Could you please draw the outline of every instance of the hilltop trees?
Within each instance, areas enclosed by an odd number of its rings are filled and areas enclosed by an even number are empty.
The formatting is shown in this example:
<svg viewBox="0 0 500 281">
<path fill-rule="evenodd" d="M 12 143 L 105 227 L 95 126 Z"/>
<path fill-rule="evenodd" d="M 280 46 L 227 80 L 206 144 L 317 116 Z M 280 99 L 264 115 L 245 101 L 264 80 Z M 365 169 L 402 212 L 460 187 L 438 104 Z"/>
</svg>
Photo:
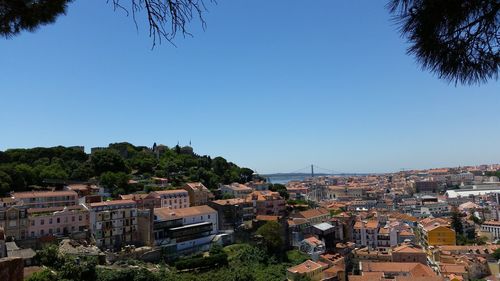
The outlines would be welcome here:
<svg viewBox="0 0 500 281">
<path fill-rule="evenodd" d="M 213 159 L 209 156 L 201 156 L 194 153 L 192 147 L 183 147 L 177 146 L 170 149 L 166 147 L 160 152 L 156 153 L 144 146 L 135 146 L 129 143 L 113 143 L 107 148 L 95 152 L 90 156 L 86 154 L 79 148 L 54 147 L 50 148 L 12 149 L 0 153 L 0 193 L 4 194 L 12 190 L 17 191 L 27 190 L 36 185 L 45 186 L 55 181 L 86 181 L 91 180 L 98 181 L 104 186 L 110 188 L 115 196 L 128 192 L 134 192 L 137 188 L 142 190 L 142 185 L 131 187 L 128 181 L 133 177 L 140 179 L 148 179 L 153 176 L 168 178 L 170 185 L 179 186 L 189 181 L 199 181 L 211 189 L 217 188 L 219 183 L 227 184 L 233 182 L 245 183 L 252 180 L 254 176 L 252 170 L 247 168 L 241 168 L 221 157 L 217 157 Z"/>
<path fill-rule="evenodd" d="M 96 174 L 96 175 L 100 175 L 105 172 L 128 172 L 128 169 L 126 165 L 124 160 L 117 151 L 110 149 L 98 151 L 92 155 L 91 160 L 92 166 Z"/>
</svg>

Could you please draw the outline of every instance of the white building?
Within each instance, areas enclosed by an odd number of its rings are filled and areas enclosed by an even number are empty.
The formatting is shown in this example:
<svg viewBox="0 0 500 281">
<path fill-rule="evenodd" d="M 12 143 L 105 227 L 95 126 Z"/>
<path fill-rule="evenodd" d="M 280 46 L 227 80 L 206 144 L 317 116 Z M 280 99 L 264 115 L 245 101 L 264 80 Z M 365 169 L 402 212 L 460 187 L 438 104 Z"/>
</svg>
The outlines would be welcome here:
<svg viewBox="0 0 500 281">
<path fill-rule="evenodd" d="M 137 240 L 137 210 L 135 201 L 131 200 L 114 200 L 105 202 L 91 203 L 85 206 L 88 208 L 90 216 L 90 229 L 97 246 L 99 247 L 116 248 L 126 244 L 129 244 Z"/>
<path fill-rule="evenodd" d="M 500 237 L 500 221 L 485 221 L 481 226 L 481 230 L 483 231 L 492 233 L 494 239 L 499 239 Z"/>
<path fill-rule="evenodd" d="M 155 245 L 175 248 L 178 252 L 192 249 L 195 250 L 208 250 L 213 239 L 218 233 L 218 215 L 217 211 L 205 205 L 197 206 L 173 210 L 168 208 L 158 208 L 154 209 L 154 228 Z"/>
</svg>

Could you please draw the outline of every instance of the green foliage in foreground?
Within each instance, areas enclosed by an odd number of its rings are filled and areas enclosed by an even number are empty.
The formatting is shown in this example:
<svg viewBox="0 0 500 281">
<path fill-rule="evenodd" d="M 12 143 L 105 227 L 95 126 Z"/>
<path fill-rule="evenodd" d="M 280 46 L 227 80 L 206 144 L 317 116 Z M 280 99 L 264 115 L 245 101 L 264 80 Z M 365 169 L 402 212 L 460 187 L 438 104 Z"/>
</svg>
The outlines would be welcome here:
<svg viewBox="0 0 500 281">
<path fill-rule="evenodd" d="M 82 259 L 78 260 L 59 256 L 51 247 L 40 252 L 39 259 L 49 268 L 31 276 L 27 281 L 158 281 L 162 280 L 175 281 L 205 281 L 209 280 L 226 281 L 283 281 L 286 277 L 286 268 L 302 262 L 305 257 L 297 251 L 291 251 L 286 255 L 289 259 L 279 263 L 277 258 L 268 255 L 264 249 L 247 244 L 235 244 L 222 249 L 216 248 L 212 249 L 210 255 L 214 257 L 227 257 L 228 265 L 218 265 L 196 271 L 183 272 L 177 269 L 164 266 L 149 265 L 156 270 L 149 270 L 145 268 L 145 264 L 139 264 L 138 268 L 113 269 L 97 266 L 92 259 Z"/>
</svg>

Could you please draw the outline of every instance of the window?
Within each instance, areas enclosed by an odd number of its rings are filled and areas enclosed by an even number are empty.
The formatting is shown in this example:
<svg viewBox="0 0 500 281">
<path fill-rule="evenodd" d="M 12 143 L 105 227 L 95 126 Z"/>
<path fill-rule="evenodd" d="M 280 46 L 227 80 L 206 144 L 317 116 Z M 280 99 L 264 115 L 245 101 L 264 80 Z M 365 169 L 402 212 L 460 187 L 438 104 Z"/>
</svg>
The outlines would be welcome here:
<svg viewBox="0 0 500 281">
<path fill-rule="evenodd" d="M 57 223 L 60 223 L 60 218 L 58 218 L 56 219 Z"/>
<path fill-rule="evenodd" d="M 41 219 L 40 224 L 43 225 L 44 225 L 44 219 Z"/>
<path fill-rule="evenodd" d="M 49 230 L 49 234 L 52 234 L 53 233 L 53 229 L 51 227 Z"/>
<path fill-rule="evenodd" d="M 35 225 L 35 221 L 33 221 L 35 220 L 31 221 L 31 225 L 34 226 Z"/>
<path fill-rule="evenodd" d="M 53 221 L 51 217 L 49 220 L 49 224 L 52 224 Z"/>
<path fill-rule="evenodd" d="M 82 221 L 82 216 L 80 214 L 79 219 L 79 221 Z"/>
<path fill-rule="evenodd" d="M 75 217 L 73 215 L 72 217 L 72 222 L 76 221 L 75 220 Z"/>
<path fill-rule="evenodd" d="M 43 236 L 44 234 L 44 230 L 42 230 L 44 229 L 40 230 L 40 235 Z"/>
</svg>

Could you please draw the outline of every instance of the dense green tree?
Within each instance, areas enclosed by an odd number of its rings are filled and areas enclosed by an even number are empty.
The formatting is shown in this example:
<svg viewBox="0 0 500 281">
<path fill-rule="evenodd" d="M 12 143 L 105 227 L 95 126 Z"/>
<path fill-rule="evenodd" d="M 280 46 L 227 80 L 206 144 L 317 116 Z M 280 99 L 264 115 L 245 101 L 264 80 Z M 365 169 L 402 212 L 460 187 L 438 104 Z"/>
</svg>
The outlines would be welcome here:
<svg viewBox="0 0 500 281">
<path fill-rule="evenodd" d="M 79 164 L 71 173 L 70 177 L 73 181 L 74 180 L 86 181 L 91 178 L 95 175 L 95 172 L 90 162 L 84 162 L 86 163 Z"/>
<path fill-rule="evenodd" d="M 62 265 L 64 261 L 62 257 L 59 254 L 58 247 L 55 245 L 49 245 L 40 250 L 36 252 L 36 258 L 40 263 L 41 264 L 49 267 L 58 268 Z"/>
<path fill-rule="evenodd" d="M 12 181 L 11 177 L 6 173 L 0 170 L 0 196 L 7 194 L 11 189 Z"/>
<path fill-rule="evenodd" d="M 451 213 L 451 226 L 455 231 L 456 235 L 464 233 L 463 232 L 463 225 L 461 215 L 458 209 L 459 208 L 453 207 Z"/>
<path fill-rule="evenodd" d="M 64 180 L 68 178 L 68 175 L 65 169 L 58 163 L 54 164 L 53 164 L 43 167 L 41 170 L 39 174 L 39 178 L 43 180 L 48 179 L 53 179 Z"/>
<path fill-rule="evenodd" d="M 496 249 L 495 250 L 493 254 L 493 257 L 498 260 L 500 259 L 500 248 L 498 248 Z"/>
<path fill-rule="evenodd" d="M 31 276 L 24 280 L 29 281 L 57 281 L 58 279 L 56 275 L 50 270 L 48 269 L 44 269 L 44 270 L 37 272 L 33 273 Z"/>
<path fill-rule="evenodd" d="M 128 174 L 121 172 L 105 172 L 100 176 L 99 181 L 100 183 L 103 187 L 111 189 L 114 197 L 116 197 L 120 194 L 130 193 L 129 184 L 130 177 Z"/>
<path fill-rule="evenodd" d="M 282 236 L 283 232 L 282 226 L 277 222 L 273 221 L 269 221 L 257 229 L 256 234 L 262 236 L 264 242 L 270 254 L 271 253 L 280 253 L 282 249 L 284 241 Z"/>
<path fill-rule="evenodd" d="M 281 184 L 270 184 L 269 189 L 270 190 L 279 193 L 281 197 L 285 198 L 287 201 L 289 198 L 289 194 L 287 190 L 285 185 Z"/>
<path fill-rule="evenodd" d="M 142 151 L 137 153 L 129 160 L 130 165 L 132 169 L 136 169 L 139 173 L 153 173 L 157 163 L 156 157 L 151 153 L 145 152 L 146 151 Z"/>
<path fill-rule="evenodd" d="M 124 160 L 118 152 L 114 150 L 110 149 L 101 150 L 94 153 L 91 157 L 91 161 L 93 168 L 97 175 L 100 175 L 105 172 L 128 172 L 128 168 L 127 168 Z"/>
</svg>

